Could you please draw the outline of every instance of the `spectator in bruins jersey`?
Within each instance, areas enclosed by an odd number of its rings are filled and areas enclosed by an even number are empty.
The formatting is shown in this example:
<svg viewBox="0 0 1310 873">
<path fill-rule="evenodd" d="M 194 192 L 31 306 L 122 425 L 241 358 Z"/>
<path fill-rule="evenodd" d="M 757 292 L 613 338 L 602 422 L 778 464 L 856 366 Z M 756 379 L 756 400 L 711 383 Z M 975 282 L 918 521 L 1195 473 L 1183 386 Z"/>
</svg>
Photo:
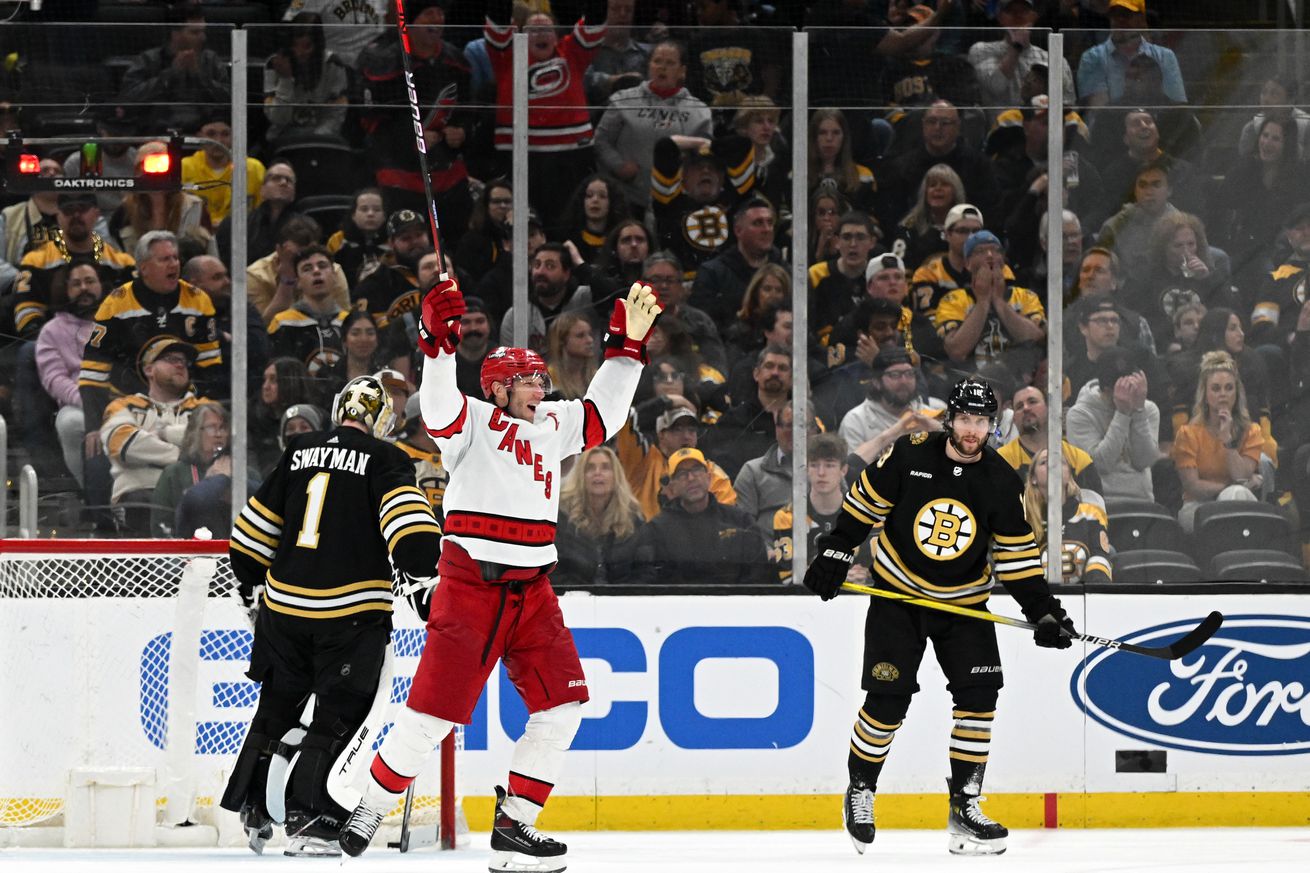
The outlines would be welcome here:
<svg viewBox="0 0 1310 873">
<path fill-rule="evenodd" d="M 580 456 L 565 479 L 560 492 L 560 514 L 555 543 L 560 557 L 552 574 L 552 585 L 591 586 L 621 584 L 648 584 L 654 581 L 651 565 L 639 561 L 637 546 L 646 523 L 614 450 L 603 445 L 588 450 Z"/>
<path fill-rule="evenodd" d="M 386 252 L 386 242 L 381 232 L 386 216 L 381 192 L 376 187 L 362 188 L 354 194 L 352 211 L 343 218 L 341 227 L 328 239 L 326 246 L 336 262 L 342 266 L 350 286 L 354 287 L 379 267 Z"/>
<path fill-rule="evenodd" d="M 384 257 L 381 266 L 353 288 L 351 298 L 354 306 L 372 312 L 381 330 L 386 331 L 393 321 L 399 321 L 418 306 L 420 298 L 418 271 L 419 263 L 423 256 L 434 251 L 428 218 L 410 209 L 402 209 L 392 213 L 388 218 L 386 227 L 390 252 L 389 257 Z M 404 347 L 408 348 L 412 345 L 405 341 Z"/>
<path fill-rule="evenodd" d="M 153 494 L 164 468 L 179 460 L 190 414 L 203 402 L 188 389 L 191 383 L 189 367 L 196 359 L 196 348 L 174 336 L 156 336 L 141 349 L 139 372 L 146 390 L 117 398 L 107 406 L 100 429 L 101 439 L 110 462 L 113 481 L 111 500 L 120 531 L 149 537 Z"/>
<path fill-rule="evenodd" d="M 852 156 L 852 145 L 850 131 L 845 115 L 838 109 L 820 109 L 811 113 L 808 138 L 809 183 L 812 189 L 829 178 L 834 182 L 839 192 L 853 208 L 869 214 L 876 213 L 878 188 L 873 172 L 867 167 L 856 162 Z"/>
<path fill-rule="evenodd" d="M 897 222 L 894 229 L 894 237 L 904 244 L 904 256 L 908 263 L 918 268 L 931 258 L 948 249 L 948 224 L 953 217 L 958 217 L 967 197 L 964 184 L 955 170 L 945 163 L 932 165 L 923 176 L 914 205 Z M 981 230 L 981 213 L 977 214 Z"/>
<path fill-rule="evenodd" d="M 84 351 L 78 383 L 88 424 L 102 419 L 111 396 L 136 393 L 144 388 L 144 377 L 139 367 L 140 355 L 150 341 L 161 336 L 171 336 L 194 346 L 196 357 L 192 375 L 199 395 L 220 400 L 228 396 L 228 382 L 218 336 L 218 326 L 214 304 L 206 292 L 181 279 L 176 236 L 167 231 L 149 231 L 141 237 L 134 252 L 138 277 L 109 293 L 96 312 L 96 325 Z"/>
<path fill-rule="evenodd" d="M 754 171 L 756 175 L 756 191 L 775 205 L 778 210 L 781 224 L 790 225 L 792 210 L 791 184 L 792 151 L 788 142 L 779 132 L 778 125 L 781 111 L 771 98 L 762 95 L 745 95 L 733 116 L 732 129 L 752 142 L 755 154 Z"/>
<path fill-rule="evenodd" d="M 855 479 L 832 531 L 819 537 L 803 584 L 826 601 L 839 594 L 857 551 L 875 524 L 884 525 L 873 550 L 873 587 L 935 602 L 983 609 L 998 579 L 1037 628 L 1034 637 L 1039 646 L 1068 648 L 1076 630 L 1047 585 L 1033 533 L 1023 514 L 1020 478 L 986 443 L 996 425 L 997 399 L 985 382 L 967 378 L 956 385 L 949 400 L 945 433 L 905 435 Z M 956 854 L 998 854 L 1005 849 L 1007 830 L 979 808 L 999 690 L 1003 681 L 994 623 L 875 596 L 869 601 L 861 685 L 867 694 L 854 723 L 848 760 L 849 780 L 843 809 L 847 832 L 860 854 L 875 840 L 874 799 L 881 770 L 917 687 L 916 676 L 927 642 L 931 640 L 952 698 L 954 723 L 949 746 L 950 781 L 949 850 Z"/>
<path fill-rule="evenodd" d="M 120 205 L 109 219 L 109 231 L 126 250 L 132 250 L 143 233 L 151 230 L 167 230 L 184 237 L 200 227 L 210 231 L 211 225 L 205 201 L 193 194 L 176 191 L 161 191 L 132 192 L 125 195 Z M 154 154 L 168 154 L 168 145 L 158 140 L 141 144 L 137 152 L 136 174 L 142 172 L 141 167 L 145 157 Z M 214 236 L 208 235 L 208 254 L 219 256 L 219 248 Z M 252 252 L 249 257 L 257 256 Z"/>
<path fill-rule="evenodd" d="M 1000 241 L 993 233 L 983 230 L 970 235 L 964 246 L 965 262 L 970 274 L 970 285 L 950 292 L 942 298 L 938 306 L 935 320 L 951 363 L 965 366 L 999 359 L 1017 346 L 1036 346 L 1045 340 L 1045 310 L 1036 295 L 1007 281 L 1004 254 Z"/>
<path fill-rule="evenodd" d="M 1108 526 L 1104 505 L 1086 500 L 1076 481 L 1070 465 L 1070 458 L 1066 453 L 1063 458 L 1063 503 L 1061 513 L 1063 524 L 1061 579 L 1067 583 L 1101 583 L 1111 581 L 1112 572 Z M 1046 531 L 1048 472 L 1048 451 L 1042 448 L 1035 456 L 1025 478 L 1026 484 L 1023 495 L 1024 513 L 1043 556 L 1043 563 L 1049 565 Z"/>
<path fill-rule="evenodd" d="M 839 435 L 821 434 L 810 440 L 807 449 L 807 527 L 808 554 L 815 554 L 817 537 L 830 532 L 841 514 L 847 487 L 847 445 Z M 772 513 L 769 532 L 770 542 L 769 557 L 776 567 L 779 583 L 795 584 L 792 573 L 794 507 L 790 499 Z M 870 578 L 868 568 L 860 564 L 853 564 L 847 577 L 848 581 L 866 585 Z M 868 559 L 868 548 L 861 546 L 861 557 Z"/>
<path fill-rule="evenodd" d="M 754 157 L 752 144 L 744 137 L 733 135 L 709 141 L 702 138 L 677 135 L 656 141 L 651 164 L 651 209 L 661 249 L 672 251 L 684 265 L 686 281 L 693 280 L 702 264 L 728 248 L 731 237 L 730 212 L 738 201 L 750 193 L 754 184 Z"/>
<path fill-rule="evenodd" d="M 866 283 L 866 268 L 880 237 L 876 224 L 866 213 L 851 211 L 841 216 L 838 221 L 837 240 L 837 256 L 813 265 L 808 270 L 810 329 L 823 345 L 829 345 L 830 336 L 840 318 L 852 310 L 865 293 Z"/>
<path fill-rule="evenodd" d="M 1095 489 L 1108 498 L 1155 499 L 1152 466 L 1159 460 L 1161 417 L 1158 405 L 1148 398 L 1149 379 L 1135 364 L 1132 354 L 1126 349 L 1112 348 L 1106 350 L 1094 364 L 1095 377 L 1083 386 L 1066 416 L 1065 431 L 1068 440 L 1091 456 L 1103 485 Z M 1064 453 L 1067 460 L 1078 457 L 1066 447 Z M 1016 415 L 1022 420 L 1016 393 Z"/>
<path fill-rule="evenodd" d="M 637 548 L 638 559 L 653 564 L 655 578 L 667 584 L 704 586 L 765 583 L 770 580 L 771 572 L 765 541 L 753 519 L 737 508 L 720 503 L 712 493 L 710 463 L 698 448 L 681 448 L 668 457 L 667 477 L 678 496 L 643 528 Z"/>
<path fill-rule="evenodd" d="M 713 318 L 723 333 L 732 322 L 733 314 L 756 271 L 768 263 L 786 266 L 779 249 L 775 247 L 777 213 L 771 204 L 757 196 L 739 203 L 733 213 L 733 243 L 702 264 L 697 272 L 692 292 L 692 301 Z"/>
<path fill-rule="evenodd" d="M 1310 298 L 1310 271 L 1310 201 L 1299 205 L 1286 215 L 1282 223 L 1282 257 L 1274 260 L 1275 267 L 1264 276 L 1255 294 L 1247 296 L 1254 299 L 1250 316 L 1250 340 L 1253 345 L 1272 344 L 1288 349 L 1299 331 L 1297 320 Z"/>
<path fill-rule="evenodd" d="M 1048 432 L 1047 422 L 1048 406 L 1044 393 L 1035 385 L 1022 386 L 1014 392 L 1011 407 L 1018 435 L 996 451 L 1023 478 L 1027 478 L 1029 468 L 1036 453 L 1047 446 Z M 1100 495 L 1102 491 L 1101 477 L 1088 452 L 1066 440 L 1062 440 L 1063 456 L 1071 466 L 1077 486 Z"/>
<path fill-rule="evenodd" d="M 970 279 L 964 252 L 965 243 L 975 233 L 984 229 L 983 213 L 970 203 L 957 203 L 949 209 L 942 226 L 945 249 L 920 263 L 913 273 L 911 280 L 914 312 L 935 320 L 937 306 L 946 294 L 958 288 L 967 287 Z M 1006 266 L 1007 279 L 1013 278 Z"/>
<path fill-rule="evenodd" d="M 273 355 L 280 357 L 291 357 L 304 362 L 312 379 L 326 378 L 329 370 L 343 356 L 342 328 L 349 311 L 341 307 L 332 297 L 333 263 L 325 247 L 315 244 L 302 249 L 296 256 L 295 265 L 297 277 L 296 302 L 290 307 L 274 315 L 268 328 Z"/>
<path fill-rule="evenodd" d="M 296 301 L 297 277 L 294 261 L 302 249 L 321 242 L 321 231 L 317 222 L 307 216 L 297 216 L 287 222 L 277 231 L 274 252 L 251 263 L 246 270 L 247 300 L 258 309 L 265 323 L 271 323 L 273 316 L 291 306 Z M 340 265 L 335 264 L 332 297 L 341 308 L 350 308 L 350 289 Z"/>
<path fill-rule="evenodd" d="M 586 313 L 577 310 L 562 313 L 554 319 L 547 331 L 546 350 L 545 357 L 555 390 L 565 399 L 580 399 L 585 396 L 586 389 L 599 366 L 599 354 L 595 331 Z"/>
<path fill-rule="evenodd" d="M 394 414 L 388 393 L 374 377 L 363 377 L 350 382 L 334 402 L 331 431 L 293 437 L 275 470 L 245 505 L 232 528 L 230 552 L 241 595 L 253 613 L 254 639 L 248 678 L 261 683 L 259 703 L 221 802 L 223 808 L 240 813 L 254 850 L 259 852 L 273 831 L 265 800 L 269 764 L 287 730 L 297 727 L 306 696 L 316 694 L 316 707 L 285 789 L 287 834 L 298 851 L 329 852 L 347 813 L 326 783 L 329 769 L 345 765 L 353 744 L 381 727 L 365 720 L 378 695 L 391 693 L 384 665 L 392 625 L 393 583 L 400 594 L 433 586 L 441 533 L 426 496 L 417 488 L 409 457 L 380 439 L 390 431 Z"/>
<path fill-rule="evenodd" d="M 14 287 L 14 322 L 20 336 L 33 340 L 49 316 L 48 309 L 51 282 L 56 270 L 76 260 L 94 263 L 103 271 L 103 281 L 113 288 L 130 279 L 135 262 L 132 256 L 116 248 L 105 238 L 95 231 L 100 215 L 95 195 L 89 192 L 58 194 L 57 228 L 48 240 L 22 257 Z"/>
</svg>

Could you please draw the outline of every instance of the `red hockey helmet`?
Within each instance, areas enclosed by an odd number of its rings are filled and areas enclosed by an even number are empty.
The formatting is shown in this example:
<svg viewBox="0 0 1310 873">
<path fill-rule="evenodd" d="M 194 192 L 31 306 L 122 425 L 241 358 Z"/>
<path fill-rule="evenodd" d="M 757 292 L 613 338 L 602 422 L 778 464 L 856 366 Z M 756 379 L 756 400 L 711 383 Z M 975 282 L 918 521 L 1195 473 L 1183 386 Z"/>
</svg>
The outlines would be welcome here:
<svg viewBox="0 0 1310 873">
<path fill-rule="evenodd" d="M 514 379 L 529 376 L 541 376 L 545 393 L 550 393 L 552 387 L 548 368 L 543 358 L 532 349 L 502 346 L 491 351 L 483 361 L 480 376 L 481 386 L 485 397 L 491 398 L 493 394 L 493 382 L 502 382 L 508 386 Z"/>
</svg>

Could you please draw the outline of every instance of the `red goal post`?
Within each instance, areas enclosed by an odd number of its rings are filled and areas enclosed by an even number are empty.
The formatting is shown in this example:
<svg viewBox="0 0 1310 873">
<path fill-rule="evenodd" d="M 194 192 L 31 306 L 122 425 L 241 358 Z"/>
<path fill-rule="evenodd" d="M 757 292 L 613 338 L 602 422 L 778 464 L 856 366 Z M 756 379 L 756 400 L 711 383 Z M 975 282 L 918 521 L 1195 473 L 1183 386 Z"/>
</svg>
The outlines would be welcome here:
<svg viewBox="0 0 1310 873">
<path fill-rule="evenodd" d="M 0 846 L 6 830 L 64 826 L 71 772 L 120 768 L 147 775 L 162 825 L 190 821 L 219 828 L 217 797 L 254 712 L 258 687 L 244 677 L 252 637 L 227 555 L 227 540 L 0 540 L 0 654 L 6 666 L 0 673 L 0 700 L 21 701 L 28 717 L 3 719 L 14 735 L 0 738 Z M 439 827 L 442 843 L 453 847 L 457 830 L 466 832 L 456 787 L 457 753 L 462 733 L 443 744 L 439 770 L 419 775 L 410 823 L 417 844 L 434 841 Z M 398 707 L 406 697 L 424 640 L 422 624 L 408 606 L 397 603 L 392 641 L 395 664 L 391 702 Z M 399 807 L 386 820 L 399 826 Z"/>
</svg>

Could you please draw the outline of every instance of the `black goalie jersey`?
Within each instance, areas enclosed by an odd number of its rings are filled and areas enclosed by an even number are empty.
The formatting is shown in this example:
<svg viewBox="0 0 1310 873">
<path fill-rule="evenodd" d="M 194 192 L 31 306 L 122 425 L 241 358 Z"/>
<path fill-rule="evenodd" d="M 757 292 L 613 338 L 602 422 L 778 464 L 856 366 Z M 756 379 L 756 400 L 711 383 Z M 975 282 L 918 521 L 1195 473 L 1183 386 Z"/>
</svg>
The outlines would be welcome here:
<svg viewBox="0 0 1310 873">
<path fill-rule="evenodd" d="M 947 435 L 919 433 L 902 437 L 859 476 L 849 491 L 842 511 L 848 517 L 838 525 L 847 537 L 881 521 L 885 525 L 875 545 L 872 569 L 876 587 L 888 588 L 921 597 L 964 605 L 984 603 L 995 583 L 988 555 L 994 558 L 995 575 L 1023 607 L 1049 596 L 1038 547 L 1023 512 L 1020 478 L 994 450 L 985 447 L 980 461 L 960 464 L 946 456 Z"/>
<path fill-rule="evenodd" d="M 293 437 L 276 469 L 242 510 L 231 532 L 230 551 L 233 568 L 244 594 L 261 584 L 266 586 L 260 608 L 305 619 L 326 620 L 384 614 L 392 612 L 392 558 L 397 569 L 417 578 L 435 576 L 441 534 L 426 495 L 416 485 L 413 464 L 402 450 L 348 426 L 332 430 Z"/>
</svg>

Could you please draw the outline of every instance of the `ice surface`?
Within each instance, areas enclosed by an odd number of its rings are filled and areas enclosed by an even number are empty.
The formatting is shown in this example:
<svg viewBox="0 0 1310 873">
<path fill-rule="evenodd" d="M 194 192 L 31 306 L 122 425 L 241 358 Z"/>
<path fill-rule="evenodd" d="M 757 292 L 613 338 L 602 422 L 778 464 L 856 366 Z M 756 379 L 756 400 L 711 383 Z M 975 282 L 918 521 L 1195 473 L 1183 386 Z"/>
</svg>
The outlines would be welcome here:
<svg viewBox="0 0 1310 873">
<path fill-rule="evenodd" d="M 881 873 L 932 873 L 936 871 L 998 873 L 1122 873 L 1174 871 L 1181 873 L 1232 873 L 1239 864 L 1264 873 L 1302 873 L 1310 869 L 1310 828 L 1244 829 L 1028 830 L 1011 832 L 1008 852 L 1000 857 L 972 858 L 949 856 L 944 830 L 882 830 L 865 856 L 857 855 L 843 832 L 589 832 L 557 834 L 571 846 L 569 870 L 575 873 L 617 873 L 653 871 L 680 873 L 807 873 L 811 871 L 877 871 Z M 208 849 L 98 850 L 11 849 L 0 851 L 0 871 L 128 873 L 155 871 L 174 873 L 225 873 L 236 870 L 288 869 L 377 873 L 396 871 L 486 871 L 487 834 L 473 834 L 473 848 L 451 852 L 428 850 L 403 855 L 376 846 L 359 859 L 287 858 L 277 853 L 258 857 L 246 850 Z"/>
</svg>

